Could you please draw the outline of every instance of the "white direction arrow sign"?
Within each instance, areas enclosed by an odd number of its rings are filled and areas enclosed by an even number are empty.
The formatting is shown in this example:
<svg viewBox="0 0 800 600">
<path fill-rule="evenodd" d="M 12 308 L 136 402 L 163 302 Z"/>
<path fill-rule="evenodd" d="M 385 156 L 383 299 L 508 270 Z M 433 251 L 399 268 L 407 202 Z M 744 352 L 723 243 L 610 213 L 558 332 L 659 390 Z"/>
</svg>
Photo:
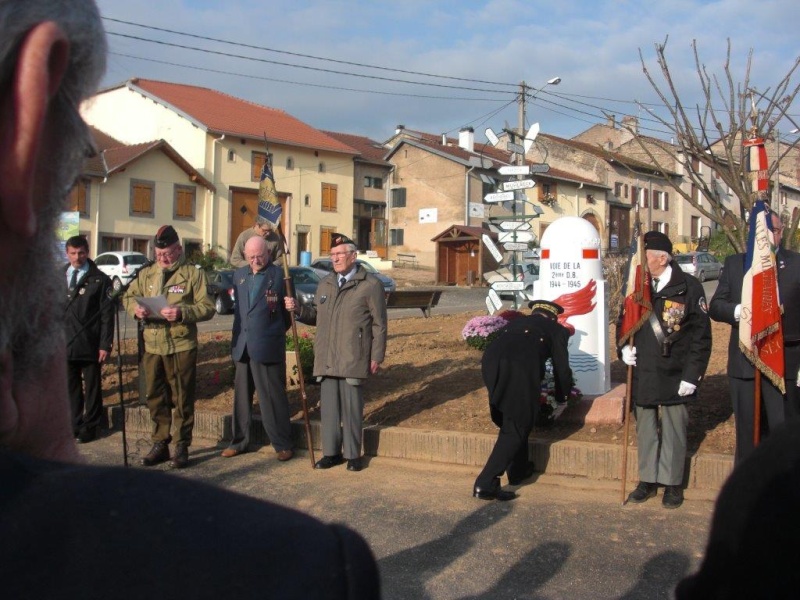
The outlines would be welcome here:
<svg viewBox="0 0 800 600">
<path fill-rule="evenodd" d="M 487 128 L 485 131 L 485 134 L 490 143 L 494 146 L 497 146 L 499 142 L 499 138 L 491 128 Z"/>
<path fill-rule="evenodd" d="M 524 221 L 504 221 L 499 223 L 499 229 L 506 231 L 516 230 L 518 231 L 527 230 L 531 229 L 531 223 Z"/>
<path fill-rule="evenodd" d="M 529 178 L 524 180 L 515 180 L 511 181 L 503 182 L 502 186 L 504 191 L 526 189 L 530 189 L 535 187 L 535 182 Z"/>
<path fill-rule="evenodd" d="M 520 291 L 525 289 L 525 283 L 521 281 L 506 281 L 504 282 L 496 282 L 491 284 L 492 290 L 501 291 Z"/>
<path fill-rule="evenodd" d="M 491 299 L 487 296 L 485 300 L 486 306 L 488 311 L 490 315 L 493 315 L 497 309 L 495 308 Z"/>
<path fill-rule="evenodd" d="M 532 124 L 525 136 L 523 143 L 525 152 L 526 152 L 532 147 L 533 143 L 539 132 L 540 127 L 538 122 Z"/>
<path fill-rule="evenodd" d="M 524 251 L 528 249 L 528 242 L 521 243 L 515 242 L 507 242 L 503 244 L 504 249 L 508 251 Z"/>
<path fill-rule="evenodd" d="M 484 197 L 484 201 L 491 203 L 507 201 L 514 200 L 515 196 L 514 191 L 509 191 L 505 192 L 499 192 L 487 194 Z"/>
<path fill-rule="evenodd" d="M 482 240 L 484 244 L 493 256 L 498 262 L 502 262 L 503 257 L 502 254 L 488 235 L 489 234 L 482 234 Z"/>
<path fill-rule="evenodd" d="M 527 175 L 531 172 L 527 165 L 509 165 L 498 168 L 499 173 L 503 175 Z"/>
<path fill-rule="evenodd" d="M 541 163 L 533 164 L 528 167 L 530 173 L 545 173 L 549 172 L 550 168 L 549 164 Z"/>
<path fill-rule="evenodd" d="M 506 242 L 527 242 L 533 240 L 533 233 L 528 231 L 508 231 L 499 234 L 498 238 L 501 243 Z"/>
<path fill-rule="evenodd" d="M 493 306 L 497 311 L 502 307 L 502 301 L 497 293 L 494 289 L 490 289 L 488 293 L 487 300 L 487 307 L 490 301 Z"/>
<path fill-rule="evenodd" d="M 511 142 L 507 142 L 506 148 L 510 151 L 516 153 L 520 154 L 524 154 L 525 153 L 525 149 L 522 145 Z"/>
</svg>

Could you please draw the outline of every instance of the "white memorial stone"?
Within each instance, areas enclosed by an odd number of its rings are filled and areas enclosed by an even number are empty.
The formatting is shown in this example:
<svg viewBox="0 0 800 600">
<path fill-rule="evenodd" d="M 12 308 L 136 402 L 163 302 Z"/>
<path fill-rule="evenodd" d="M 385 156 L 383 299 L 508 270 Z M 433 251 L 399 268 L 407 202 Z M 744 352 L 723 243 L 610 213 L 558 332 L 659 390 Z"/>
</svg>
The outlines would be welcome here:
<svg viewBox="0 0 800 600">
<path fill-rule="evenodd" d="M 575 334 L 571 336 L 569 344 L 570 364 L 577 387 L 586 395 L 599 395 L 610 391 L 610 366 L 608 328 L 609 323 L 607 290 L 602 268 L 600 235 L 592 224 L 579 217 L 562 217 L 552 223 L 542 236 L 540 246 L 540 272 L 538 281 L 534 282 L 533 298 L 557 302 L 566 310 L 559 320 L 575 327 Z"/>
</svg>

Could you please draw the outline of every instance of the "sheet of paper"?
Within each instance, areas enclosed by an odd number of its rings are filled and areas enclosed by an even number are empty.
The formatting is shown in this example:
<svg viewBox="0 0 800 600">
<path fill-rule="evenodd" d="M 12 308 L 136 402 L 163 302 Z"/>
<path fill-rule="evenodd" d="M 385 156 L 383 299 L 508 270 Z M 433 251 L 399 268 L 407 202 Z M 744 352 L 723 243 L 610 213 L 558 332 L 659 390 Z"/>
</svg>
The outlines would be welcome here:
<svg viewBox="0 0 800 600">
<path fill-rule="evenodd" d="M 149 318 L 158 319 L 163 319 L 160 313 L 162 309 L 168 306 L 166 296 L 161 295 L 154 297 L 135 297 L 136 302 L 150 311 Z"/>
</svg>

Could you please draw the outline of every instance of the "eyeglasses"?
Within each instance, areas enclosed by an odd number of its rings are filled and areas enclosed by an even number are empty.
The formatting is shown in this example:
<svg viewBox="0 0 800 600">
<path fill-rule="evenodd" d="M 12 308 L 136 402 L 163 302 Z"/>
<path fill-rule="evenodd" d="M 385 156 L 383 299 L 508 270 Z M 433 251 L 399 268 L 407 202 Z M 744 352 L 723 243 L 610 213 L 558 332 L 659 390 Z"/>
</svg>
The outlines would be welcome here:
<svg viewBox="0 0 800 600">
<path fill-rule="evenodd" d="M 343 252 L 331 252 L 329 255 L 330 258 L 333 259 L 346 256 L 346 255 L 351 254 L 354 252 L 352 251 L 347 251 Z"/>
<path fill-rule="evenodd" d="M 155 259 L 170 257 L 169 256 L 173 255 L 180 250 L 180 244 L 177 244 L 162 250 L 155 249 Z"/>
</svg>

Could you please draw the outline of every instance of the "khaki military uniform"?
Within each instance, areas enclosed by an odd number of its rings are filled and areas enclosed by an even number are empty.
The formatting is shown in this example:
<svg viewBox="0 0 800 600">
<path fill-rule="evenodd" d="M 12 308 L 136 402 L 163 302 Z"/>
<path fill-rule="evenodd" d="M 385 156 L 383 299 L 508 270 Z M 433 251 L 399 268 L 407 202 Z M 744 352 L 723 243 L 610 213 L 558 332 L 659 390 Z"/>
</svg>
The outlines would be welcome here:
<svg viewBox="0 0 800 600">
<path fill-rule="evenodd" d="M 135 297 L 155 297 L 165 294 L 168 304 L 181 307 L 181 321 L 170 323 L 163 319 L 149 317 L 144 324 L 144 338 L 145 350 L 142 360 L 143 375 L 146 379 L 147 404 L 153 423 L 153 442 L 171 441 L 172 417 L 172 408 L 175 407 L 175 427 L 178 443 L 189 446 L 192 438 L 196 384 L 197 322 L 211 319 L 215 313 L 213 299 L 207 294 L 207 283 L 205 273 L 194 266 L 186 264 L 185 257 L 181 257 L 174 268 L 165 271 L 156 265 L 143 268 L 124 296 L 124 305 L 129 315 L 134 316 L 137 305 Z"/>
</svg>

